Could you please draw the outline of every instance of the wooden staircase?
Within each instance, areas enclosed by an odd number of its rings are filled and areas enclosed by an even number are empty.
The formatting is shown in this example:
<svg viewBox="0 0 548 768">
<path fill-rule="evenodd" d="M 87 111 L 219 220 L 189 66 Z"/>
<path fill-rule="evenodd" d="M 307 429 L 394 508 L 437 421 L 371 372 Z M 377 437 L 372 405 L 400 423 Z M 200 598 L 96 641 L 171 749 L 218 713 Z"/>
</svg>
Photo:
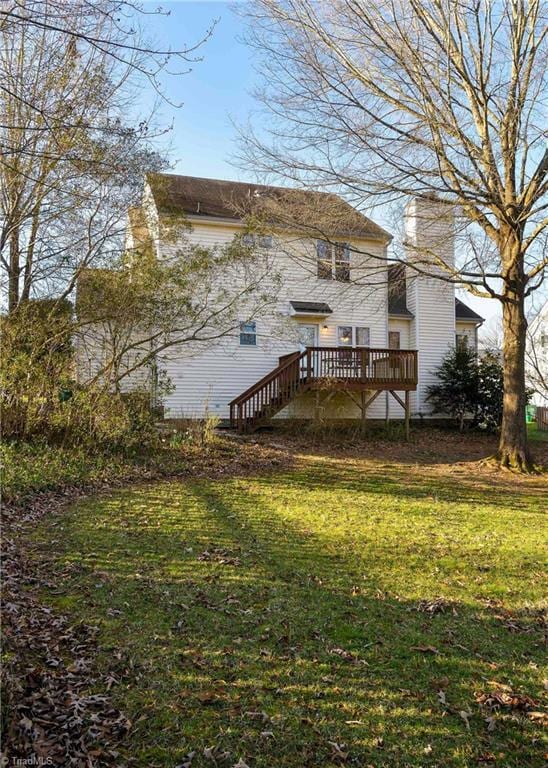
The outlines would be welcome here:
<svg viewBox="0 0 548 768">
<path fill-rule="evenodd" d="M 405 409 L 408 419 L 409 413 L 409 403 L 408 392 L 416 389 L 418 366 L 416 350 L 399 350 L 371 348 L 308 347 L 305 351 L 291 353 L 280 358 L 278 366 L 230 402 L 230 425 L 242 432 L 250 432 L 266 423 L 298 394 L 310 389 L 325 389 L 345 391 L 349 393 L 373 391 L 388 390 Z M 395 390 L 406 391 L 406 404 L 395 394 Z M 367 405 L 364 400 L 363 411 Z"/>
<path fill-rule="evenodd" d="M 291 353 L 280 358 L 278 366 L 249 388 L 242 393 L 230 403 L 230 424 L 241 432 L 251 432 L 267 422 L 279 411 L 283 408 L 299 393 L 307 389 L 307 372 L 306 367 L 303 363 L 307 356 L 307 351 Z"/>
</svg>

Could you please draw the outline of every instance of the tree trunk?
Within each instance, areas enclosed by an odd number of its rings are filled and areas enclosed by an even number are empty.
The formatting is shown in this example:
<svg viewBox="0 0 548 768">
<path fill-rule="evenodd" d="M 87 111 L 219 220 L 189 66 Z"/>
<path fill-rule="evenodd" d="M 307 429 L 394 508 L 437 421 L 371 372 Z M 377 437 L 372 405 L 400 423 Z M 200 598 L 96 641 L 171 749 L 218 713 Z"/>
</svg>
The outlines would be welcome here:
<svg viewBox="0 0 548 768">
<path fill-rule="evenodd" d="M 19 230 L 16 226 L 10 237 L 10 246 L 8 282 L 8 312 L 13 312 L 17 307 L 19 303 L 20 262 L 19 235 Z"/>
<path fill-rule="evenodd" d="M 526 419 L 525 354 L 527 324 L 524 305 L 524 288 L 518 263 L 514 262 L 514 269 L 509 270 L 503 305 L 503 375 L 504 387 L 502 423 L 498 453 L 498 458 L 502 466 L 525 472 L 532 470 L 532 463 L 527 444 Z"/>
</svg>

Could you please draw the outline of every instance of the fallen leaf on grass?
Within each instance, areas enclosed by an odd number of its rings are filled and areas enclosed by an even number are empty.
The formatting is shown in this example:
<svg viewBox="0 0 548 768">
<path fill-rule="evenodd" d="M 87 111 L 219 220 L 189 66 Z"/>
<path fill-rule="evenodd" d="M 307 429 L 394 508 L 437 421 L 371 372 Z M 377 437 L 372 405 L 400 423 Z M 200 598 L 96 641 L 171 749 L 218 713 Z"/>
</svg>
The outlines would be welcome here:
<svg viewBox="0 0 548 768">
<path fill-rule="evenodd" d="M 530 710 L 538 706 L 538 703 L 530 697 L 526 695 L 514 692 L 505 685 L 503 689 L 491 692 L 476 692 L 475 697 L 476 701 L 481 705 L 492 709 L 503 708 L 525 711 Z"/>
<path fill-rule="evenodd" d="M 357 655 L 351 652 L 339 647 L 336 647 L 329 649 L 329 653 L 337 656 L 345 661 L 355 664 L 360 664 L 367 665 L 367 662 L 365 660 L 361 660 Z"/>
<path fill-rule="evenodd" d="M 332 757 L 341 761 L 345 761 L 348 757 L 348 751 L 346 751 L 346 745 L 337 743 L 332 741 L 328 741 L 328 743 L 332 749 Z"/>
<path fill-rule="evenodd" d="M 548 713 L 540 711 L 529 711 L 527 714 L 528 719 L 529 719 L 534 723 L 538 724 L 544 727 L 548 727 Z"/>
<path fill-rule="evenodd" d="M 223 761 L 230 757 L 230 752 L 222 750 L 216 745 L 212 747 L 204 748 L 203 753 L 205 758 L 212 761 L 216 763 L 219 760 Z"/>
<path fill-rule="evenodd" d="M 196 754 L 196 752 L 195 751 L 191 751 L 183 758 L 183 762 L 177 765 L 176 768 L 191 768 L 191 766 L 193 759 Z"/>
<path fill-rule="evenodd" d="M 452 601 L 441 598 L 437 598 L 433 600 L 421 600 L 416 609 L 419 612 L 426 613 L 432 616 L 437 614 L 451 612 L 454 616 L 458 615 L 455 605 Z"/>
<path fill-rule="evenodd" d="M 226 693 L 223 688 L 217 690 L 205 691 L 198 694 L 197 697 L 200 702 L 204 705 L 213 705 L 218 703 L 226 698 Z"/>
<path fill-rule="evenodd" d="M 260 720 L 264 723 L 269 722 L 270 718 L 268 714 L 263 711 L 246 711 L 244 714 L 245 717 L 256 720 Z"/>
<path fill-rule="evenodd" d="M 436 647 L 429 645 L 420 645 L 418 646 L 413 646 L 412 645 L 411 650 L 420 651 L 418 652 L 424 653 L 439 654 L 440 652 Z"/>
<path fill-rule="evenodd" d="M 472 715 L 471 711 L 466 711 L 462 710 L 458 712 L 460 717 L 461 717 L 465 724 L 468 731 L 470 731 L 470 726 L 469 719 Z"/>
</svg>

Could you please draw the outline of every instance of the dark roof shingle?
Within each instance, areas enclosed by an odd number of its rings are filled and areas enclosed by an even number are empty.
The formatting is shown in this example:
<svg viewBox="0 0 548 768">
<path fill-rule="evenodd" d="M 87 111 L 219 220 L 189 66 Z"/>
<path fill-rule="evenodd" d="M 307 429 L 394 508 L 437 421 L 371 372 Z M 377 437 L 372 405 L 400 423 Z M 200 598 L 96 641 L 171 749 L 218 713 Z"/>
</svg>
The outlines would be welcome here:
<svg viewBox="0 0 548 768">
<path fill-rule="evenodd" d="M 288 227 L 295 226 L 326 233 L 390 241 L 391 237 L 385 230 L 335 194 L 240 182 L 169 174 L 149 173 L 147 178 L 159 213 L 168 214 L 183 213 L 187 215 L 236 219 L 241 219 L 249 215 L 262 215 L 273 224 Z"/>
<path fill-rule="evenodd" d="M 327 303 L 323 302 L 295 301 L 290 301 L 292 308 L 297 312 L 303 312 L 313 314 L 331 314 L 333 310 L 331 308 Z"/>
<path fill-rule="evenodd" d="M 484 322 L 484 318 L 479 315 L 472 309 L 465 304 L 459 299 L 455 297 L 455 316 L 457 320 L 471 320 L 479 322 Z"/>
</svg>

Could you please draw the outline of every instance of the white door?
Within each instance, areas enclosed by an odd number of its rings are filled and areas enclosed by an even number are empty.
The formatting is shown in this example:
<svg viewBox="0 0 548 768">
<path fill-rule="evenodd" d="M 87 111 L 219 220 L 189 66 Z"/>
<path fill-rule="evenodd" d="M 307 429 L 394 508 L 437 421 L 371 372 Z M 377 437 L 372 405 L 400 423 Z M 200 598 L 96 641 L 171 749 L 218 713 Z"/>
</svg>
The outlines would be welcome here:
<svg viewBox="0 0 548 768">
<path fill-rule="evenodd" d="M 318 324 L 299 324 L 299 347 L 301 352 L 305 351 L 307 347 L 314 347 L 318 346 Z M 306 366 L 307 376 L 318 375 L 317 371 L 318 361 L 318 353 L 311 353 L 306 359 L 303 364 Z"/>
<path fill-rule="evenodd" d="M 303 352 L 306 347 L 311 347 L 318 346 L 318 324 L 299 324 L 298 330 L 300 347 Z"/>
</svg>

